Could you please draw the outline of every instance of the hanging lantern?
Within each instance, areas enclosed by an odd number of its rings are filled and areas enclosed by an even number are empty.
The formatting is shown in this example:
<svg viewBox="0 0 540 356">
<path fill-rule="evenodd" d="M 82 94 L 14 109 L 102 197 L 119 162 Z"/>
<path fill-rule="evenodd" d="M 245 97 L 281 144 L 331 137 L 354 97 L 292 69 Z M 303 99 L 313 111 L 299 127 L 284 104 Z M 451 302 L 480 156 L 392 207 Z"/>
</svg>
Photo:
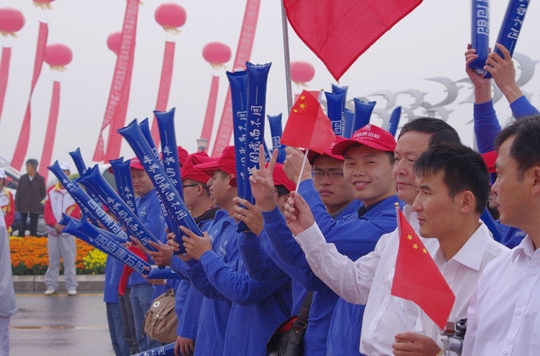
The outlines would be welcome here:
<svg viewBox="0 0 540 356">
<path fill-rule="evenodd" d="M 311 81 L 315 75 L 315 71 L 313 65 L 307 62 L 301 61 L 291 62 L 290 68 L 290 72 L 292 81 L 301 86 L 307 86 L 307 82 Z"/>
<path fill-rule="evenodd" d="M 156 8 L 154 16 L 157 23 L 161 25 L 165 31 L 170 32 L 175 34 L 181 32 L 177 29 L 184 25 L 187 17 L 186 12 L 183 7 L 175 3 L 164 3 Z"/>
<path fill-rule="evenodd" d="M 17 9 L 8 7 L 6 8 L 0 8 L 0 33 L 4 36 L 9 36 L 16 37 L 15 33 L 22 29 L 25 23 L 25 19 L 23 13 Z"/>
<path fill-rule="evenodd" d="M 117 55 L 118 55 L 120 48 L 121 35 L 121 31 L 119 31 L 110 34 L 107 39 L 107 45 L 109 49 Z"/>
<path fill-rule="evenodd" d="M 44 10 L 52 9 L 51 3 L 55 0 L 33 0 L 34 6 L 38 7 Z"/>
<path fill-rule="evenodd" d="M 231 52 L 230 47 L 223 43 L 219 42 L 211 42 L 207 44 L 203 47 L 202 55 L 204 59 L 209 62 L 212 67 L 218 69 L 224 67 L 224 64 L 230 60 L 231 56 Z"/>
<path fill-rule="evenodd" d="M 73 54 L 71 50 L 68 46 L 61 44 L 51 44 L 46 47 L 44 61 L 50 65 L 51 69 L 59 71 L 63 71 L 67 68 L 64 67 L 69 64 L 73 58 Z"/>
</svg>

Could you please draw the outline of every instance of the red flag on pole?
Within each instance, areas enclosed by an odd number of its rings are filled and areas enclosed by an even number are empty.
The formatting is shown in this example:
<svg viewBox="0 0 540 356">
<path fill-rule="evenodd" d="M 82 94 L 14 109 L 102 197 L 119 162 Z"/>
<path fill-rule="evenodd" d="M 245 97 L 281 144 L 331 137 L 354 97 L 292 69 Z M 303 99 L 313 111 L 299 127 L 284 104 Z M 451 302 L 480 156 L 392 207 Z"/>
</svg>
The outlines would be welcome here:
<svg viewBox="0 0 540 356">
<path fill-rule="evenodd" d="M 292 108 L 281 138 L 281 143 L 290 146 L 305 148 L 322 154 L 335 141 L 335 135 L 332 129 L 330 120 L 324 113 L 320 104 L 317 99 L 308 91 L 304 90 L 300 95 Z"/>
<path fill-rule="evenodd" d="M 444 329 L 455 300 L 455 296 L 425 247 L 409 223 L 397 207 L 398 225 L 400 233 L 400 241 L 392 287 L 391 294 L 398 297 L 412 301 L 418 305 L 440 328 Z"/>
<path fill-rule="evenodd" d="M 322 61 L 335 79 L 338 80 L 360 55 L 366 51 L 376 40 L 419 5 L 423 0 L 333 0 L 318 0 L 315 6 L 313 0 L 283 0 L 289 22 L 299 37 Z"/>
</svg>

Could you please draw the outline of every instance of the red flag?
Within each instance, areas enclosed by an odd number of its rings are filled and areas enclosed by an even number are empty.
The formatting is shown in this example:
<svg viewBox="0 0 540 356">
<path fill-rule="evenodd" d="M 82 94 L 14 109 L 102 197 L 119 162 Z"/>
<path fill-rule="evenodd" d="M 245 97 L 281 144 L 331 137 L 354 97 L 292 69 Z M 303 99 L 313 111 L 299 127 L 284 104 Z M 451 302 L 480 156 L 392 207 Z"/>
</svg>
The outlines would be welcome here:
<svg viewBox="0 0 540 356">
<path fill-rule="evenodd" d="M 330 120 L 324 113 L 318 100 L 308 91 L 304 90 L 292 108 L 281 138 L 281 143 L 290 146 L 305 148 L 322 154 L 335 141 L 335 135 L 332 129 Z"/>
<path fill-rule="evenodd" d="M 343 74 L 355 61 L 362 54 L 379 38 L 395 24 L 408 14 L 420 4 L 423 0 L 320 0 L 315 3 L 313 0 L 283 0 L 289 22 L 301 40 L 319 57 L 336 80 L 340 79 Z"/>
<path fill-rule="evenodd" d="M 391 294 L 414 302 L 442 329 L 444 329 L 455 300 L 455 296 L 425 247 L 409 223 L 403 215 L 401 211 L 397 208 L 398 223 L 400 234 L 400 241 L 392 287 Z"/>
</svg>

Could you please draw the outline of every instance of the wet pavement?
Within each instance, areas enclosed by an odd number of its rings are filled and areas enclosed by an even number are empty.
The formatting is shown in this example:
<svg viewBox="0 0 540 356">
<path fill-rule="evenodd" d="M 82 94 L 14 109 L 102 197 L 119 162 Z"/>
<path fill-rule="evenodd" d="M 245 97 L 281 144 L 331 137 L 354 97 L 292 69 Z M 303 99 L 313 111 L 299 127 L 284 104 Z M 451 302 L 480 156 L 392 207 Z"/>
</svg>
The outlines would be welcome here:
<svg viewBox="0 0 540 356">
<path fill-rule="evenodd" d="M 110 341 L 106 317 L 106 310 L 102 293 L 80 293 L 76 296 L 70 297 L 63 291 L 55 295 L 46 297 L 41 293 L 26 294 L 20 293 L 15 296 L 19 312 L 10 319 L 10 356 L 28 356 L 32 355 L 49 356 L 67 356 L 114 355 Z"/>
</svg>

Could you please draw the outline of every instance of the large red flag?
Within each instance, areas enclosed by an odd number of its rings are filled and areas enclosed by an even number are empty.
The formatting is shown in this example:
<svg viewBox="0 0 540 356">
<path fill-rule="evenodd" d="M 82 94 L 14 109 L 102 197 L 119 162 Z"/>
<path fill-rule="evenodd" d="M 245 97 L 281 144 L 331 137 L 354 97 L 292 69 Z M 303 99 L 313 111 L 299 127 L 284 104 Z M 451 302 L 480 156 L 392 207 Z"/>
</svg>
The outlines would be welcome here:
<svg viewBox="0 0 540 356">
<path fill-rule="evenodd" d="M 400 235 L 400 240 L 399 249 L 397 257 L 391 294 L 414 302 L 442 329 L 444 329 L 455 300 L 455 296 L 425 247 L 409 223 L 403 215 L 401 211 L 397 207 L 398 224 Z"/>
<path fill-rule="evenodd" d="M 335 141 L 335 135 L 332 129 L 330 120 L 324 113 L 321 106 L 316 97 L 308 91 L 304 90 L 300 95 L 292 108 L 281 138 L 281 143 L 286 145 L 308 149 L 322 154 Z"/>
<path fill-rule="evenodd" d="M 366 51 L 376 40 L 419 5 L 423 0 L 283 0 L 289 22 L 299 37 L 322 61 L 335 79 L 338 80 L 360 55 Z"/>
</svg>

